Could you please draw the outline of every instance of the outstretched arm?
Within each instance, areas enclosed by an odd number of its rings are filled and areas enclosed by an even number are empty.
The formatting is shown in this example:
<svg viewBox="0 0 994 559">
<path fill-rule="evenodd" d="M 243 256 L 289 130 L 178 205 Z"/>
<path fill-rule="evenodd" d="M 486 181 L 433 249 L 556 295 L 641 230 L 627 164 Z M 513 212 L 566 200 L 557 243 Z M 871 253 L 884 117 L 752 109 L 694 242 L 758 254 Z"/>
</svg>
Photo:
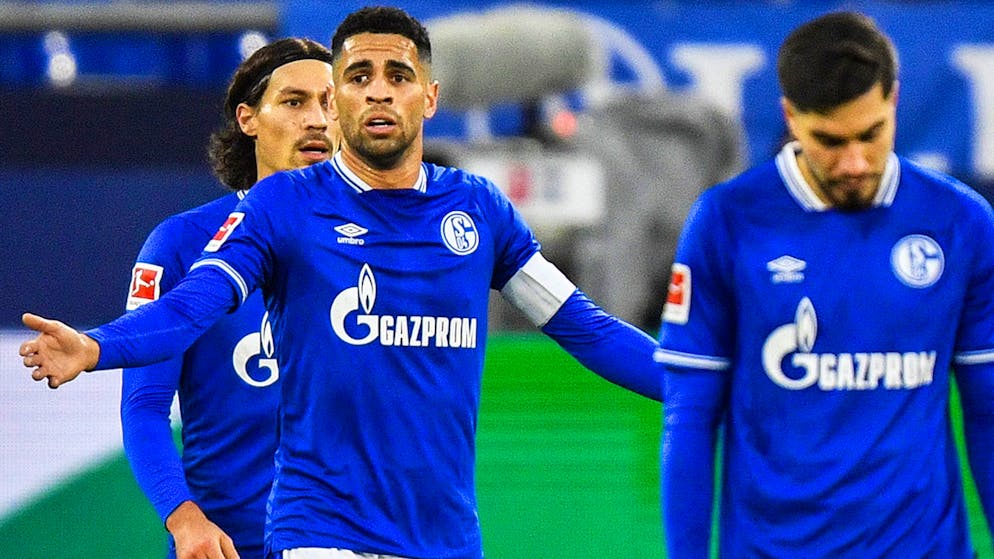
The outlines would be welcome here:
<svg viewBox="0 0 994 559">
<path fill-rule="evenodd" d="M 39 332 L 39 336 L 22 344 L 19 352 L 26 367 L 34 367 L 32 378 L 39 381 L 47 378 L 49 387 L 55 388 L 74 379 L 83 371 L 140 366 L 159 362 L 181 353 L 221 316 L 240 302 L 242 290 L 232 283 L 231 278 L 214 266 L 203 266 L 193 270 L 172 290 L 157 301 L 145 305 L 93 330 L 81 333 L 60 322 L 28 314 L 23 317 L 25 325 Z"/>
<path fill-rule="evenodd" d="M 558 269 L 539 253 L 535 253 L 506 283 L 501 290 L 502 295 L 583 365 L 609 381 L 658 401 L 661 400 L 661 369 L 652 357 L 659 344 L 649 336 L 635 327 L 605 312 L 595 304 Z"/>
<path fill-rule="evenodd" d="M 611 382 L 657 401 L 662 400 L 662 367 L 652 358 L 658 345 L 654 339 L 637 328 L 607 313 L 595 304 L 581 291 L 576 290 L 542 328 L 543 332 L 549 336 L 587 368 Z"/>
</svg>

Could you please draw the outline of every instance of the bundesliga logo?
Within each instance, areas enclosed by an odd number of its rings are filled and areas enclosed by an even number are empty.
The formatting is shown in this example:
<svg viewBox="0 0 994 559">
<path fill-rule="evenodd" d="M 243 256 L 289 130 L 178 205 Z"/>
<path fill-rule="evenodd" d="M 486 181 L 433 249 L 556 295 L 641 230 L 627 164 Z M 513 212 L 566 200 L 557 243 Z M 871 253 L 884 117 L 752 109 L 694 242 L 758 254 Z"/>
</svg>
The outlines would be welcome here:
<svg viewBox="0 0 994 559">
<path fill-rule="evenodd" d="M 245 217 L 244 212 L 232 212 L 207 245 L 204 250 L 207 252 L 216 252 L 230 236 Z"/>
<path fill-rule="evenodd" d="M 132 271 L 132 279 L 129 291 L 129 295 L 126 307 L 129 310 L 133 310 L 144 304 L 157 300 L 160 295 L 160 283 L 163 273 L 163 267 L 152 264 L 144 263 L 136 263 Z"/>
</svg>

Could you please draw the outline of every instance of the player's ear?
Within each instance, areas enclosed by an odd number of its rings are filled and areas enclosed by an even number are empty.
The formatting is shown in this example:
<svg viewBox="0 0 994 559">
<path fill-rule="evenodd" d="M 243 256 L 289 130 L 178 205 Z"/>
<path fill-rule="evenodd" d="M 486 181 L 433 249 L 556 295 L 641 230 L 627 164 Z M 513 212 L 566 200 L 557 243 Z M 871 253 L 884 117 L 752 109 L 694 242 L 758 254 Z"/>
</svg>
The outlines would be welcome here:
<svg viewBox="0 0 994 559">
<path fill-rule="evenodd" d="M 333 120 L 337 121 L 339 116 L 335 102 L 335 88 L 333 82 L 329 82 L 326 87 L 326 94 L 327 98 L 328 110 L 329 117 Z"/>
<path fill-rule="evenodd" d="M 427 84 L 426 91 L 424 117 L 428 119 L 432 118 L 436 112 L 438 106 L 439 84 L 437 80 L 433 80 Z"/>
<path fill-rule="evenodd" d="M 794 122 L 797 111 L 795 106 L 785 97 L 781 97 L 780 102 L 783 114 L 784 121 L 787 126 L 788 130 L 793 137 L 797 137 L 794 131 Z"/>
<path fill-rule="evenodd" d="M 889 98 L 894 106 L 896 108 L 899 97 L 900 83 L 898 80 L 894 80 L 890 94 Z"/>
<path fill-rule="evenodd" d="M 241 103 L 236 108 L 236 119 L 243 133 L 250 137 L 255 137 L 257 134 L 257 124 L 255 118 L 255 111 L 252 107 L 245 103 Z"/>
</svg>

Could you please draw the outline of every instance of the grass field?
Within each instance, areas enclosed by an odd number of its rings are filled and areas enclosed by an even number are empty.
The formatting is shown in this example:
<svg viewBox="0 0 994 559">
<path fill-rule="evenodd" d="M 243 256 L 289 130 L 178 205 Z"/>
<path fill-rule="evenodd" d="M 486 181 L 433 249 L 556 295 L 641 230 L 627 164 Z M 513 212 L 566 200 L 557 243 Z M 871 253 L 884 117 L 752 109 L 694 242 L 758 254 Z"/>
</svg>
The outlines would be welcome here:
<svg viewBox="0 0 994 559">
<path fill-rule="evenodd" d="M 488 559 L 515 559 L 523 557 L 568 557 L 572 559 L 640 558 L 653 559 L 664 557 L 659 519 L 658 476 L 659 405 L 616 387 L 582 369 L 568 355 L 544 337 L 531 335 L 503 335 L 490 339 L 478 434 L 478 495 L 486 552 Z M 96 468 L 83 473 L 0 524 L 0 556 L 24 559 L 161 559 L 164 533 L 157 518 L 135 485 L 122 455 L 116 455 Z M 992 559 L 991 542 L 971 483 L 968 492 L 974 537 L 981 558 Z"/>
</svg>

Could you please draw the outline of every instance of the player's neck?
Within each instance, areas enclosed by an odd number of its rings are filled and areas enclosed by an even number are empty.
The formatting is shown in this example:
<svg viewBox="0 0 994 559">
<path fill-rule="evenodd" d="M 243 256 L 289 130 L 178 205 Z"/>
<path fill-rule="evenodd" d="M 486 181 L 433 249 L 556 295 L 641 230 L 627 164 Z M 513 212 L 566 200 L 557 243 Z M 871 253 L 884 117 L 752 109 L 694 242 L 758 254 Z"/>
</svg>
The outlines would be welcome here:
<svg viewBox="0 0 994 559">
<path fill-rule="evenodd" d="M 420 177 L 423 151 L 414 146 L 393 166 L 387 169 L 372 166 L 344 144 L 341 151 L 341 160 L 348 168 L 373 189 L 405 189 L 414 187 Z"/>
<path fill-rule="evenodd" d="M 816 197 L 823 203 L 830 207 L 833 205 L 833 202 L 821 186 L 820 182 L 816 178 L 811 171 L 805 159 L 798 154 L 797 159 L 798 167 L 805 182 Z"/>
</svg>

